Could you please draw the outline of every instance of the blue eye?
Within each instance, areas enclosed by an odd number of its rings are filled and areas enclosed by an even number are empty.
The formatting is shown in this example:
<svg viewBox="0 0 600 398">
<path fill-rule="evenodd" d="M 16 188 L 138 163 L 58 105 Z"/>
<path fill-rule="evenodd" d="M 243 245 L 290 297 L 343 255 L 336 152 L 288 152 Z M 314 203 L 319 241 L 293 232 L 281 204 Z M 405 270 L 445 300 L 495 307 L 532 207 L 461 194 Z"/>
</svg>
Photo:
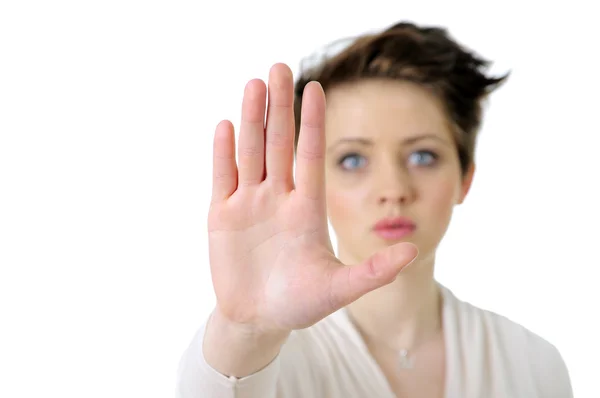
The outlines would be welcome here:
<svg viewBox="0 0 600 398">
<path fill-rule="evenodd" d="M 366 164 L 366 160 L 363 156 L 356 154 L 349 154 L 342 157 L 338 162 L 340 166 L 344 169 L 349 170 L 353 170 L 362 167 Z"/>
<path fill-rule="evenodd" d="M 410 155 L 409 160 L 412 164 L 419 166 L 430 166 L 434 164 L 438 157 L 435 153 L 427 150 L 423 150 L 414 152 Z"/>
</svg>

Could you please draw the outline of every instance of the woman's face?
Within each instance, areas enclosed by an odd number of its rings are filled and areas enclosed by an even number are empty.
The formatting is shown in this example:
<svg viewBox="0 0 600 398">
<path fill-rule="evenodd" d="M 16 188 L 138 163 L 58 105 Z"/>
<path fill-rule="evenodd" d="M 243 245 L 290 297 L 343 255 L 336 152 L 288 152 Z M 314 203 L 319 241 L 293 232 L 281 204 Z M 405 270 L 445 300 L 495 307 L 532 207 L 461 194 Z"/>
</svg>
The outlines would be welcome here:
<svg viewBox="0 0 600 398">
<path fill-rule="evenodd" d="M 463 179 L 456 147 L 442 105 L 433 94 L 412 83 L 383 80 L 368 80 L 336 87 L 327 91 L 326 130 L 327 157 L 326 166 L 326 183 L 328 215 L 338 241 L 339 253 L 343 260 L 359 262 L 385 246 L 402 241 L 410 241 L 418 246 L 421 259 L 432 256 L 448 227 L 454 206 L 462 202 L 468 190 L 472 177 L 472 169 Z M 381 220 L 388 220 L 388 225 L 376 226 Z"/>
</svg>

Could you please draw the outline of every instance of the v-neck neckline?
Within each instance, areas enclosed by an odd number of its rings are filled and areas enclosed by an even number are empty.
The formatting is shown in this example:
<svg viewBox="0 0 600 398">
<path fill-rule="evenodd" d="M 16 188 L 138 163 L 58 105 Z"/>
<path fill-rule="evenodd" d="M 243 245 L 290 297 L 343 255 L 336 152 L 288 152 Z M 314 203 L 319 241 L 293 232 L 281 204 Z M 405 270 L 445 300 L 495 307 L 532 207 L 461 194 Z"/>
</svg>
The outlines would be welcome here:
<svg viewBox="0 0 600 398">
<path fill-rule="evenodd" d="M 440 291 L 442 303 L 442 332 L 444 344 L 444 359 L 445 363 L 444 370 L 444 377 L 443 398 L 448 398 L 452 396 L 450 393 L 454 390 L 455 386 L 453 380 L 456 376 L 454 367 L 452 363 L 457 354 L 458 347 L 453 346 L 456 344 L 454 325 L 450 320 L 453 315 L 452 309 L 453 307 L 451 293 L 442 285 L 438 283 Z M 387 389 L 388 393 L 391 398 L 397 398 L 391 387 L 390 383 L 377 362 L 369 350 L 363 338 L 354 324 L 346 306 L 339 311 L 343 314 L 344 321 L 348 324 L 348 331 L 351 335 L 352 339 L 370 363 L 371 367 L 374 371 L 380 382 Z"/>
</svg>

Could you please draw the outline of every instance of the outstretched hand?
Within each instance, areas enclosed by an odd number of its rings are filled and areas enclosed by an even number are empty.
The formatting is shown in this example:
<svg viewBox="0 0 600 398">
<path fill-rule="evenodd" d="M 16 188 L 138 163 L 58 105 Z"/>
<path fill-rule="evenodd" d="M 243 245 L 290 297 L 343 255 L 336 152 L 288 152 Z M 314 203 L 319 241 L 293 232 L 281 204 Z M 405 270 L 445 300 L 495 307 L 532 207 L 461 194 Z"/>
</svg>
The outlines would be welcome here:
<svg viewBox="0 0 600 398">
<path fill-rule="evenodd" d="M 266 107 L 267 88 L 262 80 L 251 80 L 245 88 L 236 162 L 236 148 L 233 125 L 228 121 L 221 122 L 215 132 L 213 154 L 213 190 L 208 220 L 210 264 L 218 311 L 231 322 L 252 327 L 265 332 L 288 331 L 308 327 L 372 290 L 392 282 L 400 271 L 416 257 L 418 249 L 411 243 L 401 243 L 388 247 L 359 264 L 342 264 L 334 254 L 328 231 L 325 194 L 325 96 L 322 87 L 316 82 L 309 83 L 304 90 L 301 115 L 301 126 L 296 157 L 296 171 L 294 180 L 294 102 L 292 72 L 285 64 L 275 64 L 270 71 L 268 86 L 269 101 Z"/>
</svg>

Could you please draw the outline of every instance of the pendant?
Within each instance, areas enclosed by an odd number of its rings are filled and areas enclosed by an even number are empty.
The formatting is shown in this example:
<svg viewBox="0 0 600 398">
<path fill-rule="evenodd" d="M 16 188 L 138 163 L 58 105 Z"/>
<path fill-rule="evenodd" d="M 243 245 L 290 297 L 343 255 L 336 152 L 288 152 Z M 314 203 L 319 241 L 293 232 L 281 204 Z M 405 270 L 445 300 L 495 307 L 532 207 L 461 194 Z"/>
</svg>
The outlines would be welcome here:
<svg viewBox="0 0 600 398">
<path fill-rule="evenodd" d="M 402 349 L 399 353 L 399 364 L 400 368 L 405 369 L 413 369 L 414 365 L 413 360 L 409 357 L 409 353 L 407 349 Z"/>
</svg>

